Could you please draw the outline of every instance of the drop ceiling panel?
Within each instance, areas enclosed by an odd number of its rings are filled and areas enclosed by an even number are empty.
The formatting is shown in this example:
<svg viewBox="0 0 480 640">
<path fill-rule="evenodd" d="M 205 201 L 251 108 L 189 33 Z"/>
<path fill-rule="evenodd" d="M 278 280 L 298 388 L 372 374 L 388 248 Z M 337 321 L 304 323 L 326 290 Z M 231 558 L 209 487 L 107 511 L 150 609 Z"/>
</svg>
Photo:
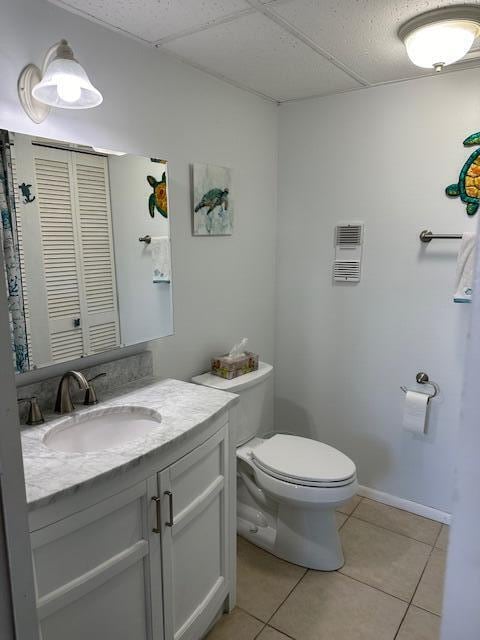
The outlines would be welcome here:
<svg viewBox="0 0 480 640">
<path fill-rule="evenodd" d="M 249 88 L 279 100 L 326 94 L 358 88 L 358 83 L 262 14 L 256 13 L 241 17 L 234 21 L 216 26 L 170 42 L 162 48 Z"/>
<path fill-rule="evenodd" d="M 226 18 L 232 14 L 251 9 L 246 0 L 52 0 L 57 4 L 74 10 L 118 28 L 144 40 L 152 43 L 171 35 Z"/>
<path fill-rule="evenodd" d="M 274 7 L 275 12 L 370 83 L 389 82 L 433 73 L 414 66 L 408 59 L 404 45 L 398 38 L 397 30 L 405 21 L 418 14 L 442 6 L 465 4 L 462 0 L 308 0 L 294 0 Z"/>
<path fill-rule="evenodd" d="M 397 35 L 398 27 L 412 17 L 434 8 L 462 4 L 465 0 L 49 0 L 55 4 L 113 29 L 119 29 L 163 50 L 176 54 L 187 62 L 241 86 L 278 100 L 325 95 L 358 88 L 360 83 L 364 85 L 398 81 L 433 73 L 414 66 L 409 60 L 404 47 Z M 468 66 L 480 66 L 480 38 L 469 57 Z M 454 66 L 460 70 L 464 62 Z"/>
</svg>

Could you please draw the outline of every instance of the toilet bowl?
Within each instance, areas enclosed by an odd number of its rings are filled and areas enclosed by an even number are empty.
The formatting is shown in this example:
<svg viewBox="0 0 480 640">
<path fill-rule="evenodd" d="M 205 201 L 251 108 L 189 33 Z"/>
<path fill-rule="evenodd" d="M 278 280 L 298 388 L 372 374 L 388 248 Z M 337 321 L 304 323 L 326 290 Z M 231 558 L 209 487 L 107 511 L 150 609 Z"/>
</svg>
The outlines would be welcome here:
<svg viewBox="0 0 480 640">
<path fill-rule="evenodd" d="M 340 568 L 344 560 L 336 523 L 335 510 L 354 496 L 358 488 L 355 465 L 347 456 L 331 446 L 305 437 L 279 433 L 263 438 L 258 436 L 262 431 L 262 419 L 267 391 L 266 384 L 274 369 L 268 364 L 260 363 L 259 370 L 232 380 L 226 380 L 208 373 L 192 378 L 192 382 L 240 394 L 240 406 L 238 424 L 231 425 L 237 445 L 237 525 L 238 533 L 253 543 L 290 562 L 314 569 L 328 571 Z"/>
</svg>

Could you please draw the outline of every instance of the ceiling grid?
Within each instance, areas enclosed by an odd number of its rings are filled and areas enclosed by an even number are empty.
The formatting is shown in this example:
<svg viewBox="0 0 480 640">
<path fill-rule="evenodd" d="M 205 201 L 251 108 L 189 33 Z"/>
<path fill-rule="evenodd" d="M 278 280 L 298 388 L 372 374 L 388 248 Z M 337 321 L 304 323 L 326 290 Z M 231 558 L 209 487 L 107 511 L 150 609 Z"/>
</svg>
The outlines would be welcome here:
<svg viewBox="0 0 480 640">
<path fill-rule="evenodd" d="M 397 33 L 399 26 L 418 13 L 439 7 L 463 4 L 462 0 L 170 0 L 49 0 L 54 4 L 134 38 L 233 85 L 275 102 L 280 102 L 334 94 L 431 75 L 431 71 L 413 66 Z M 465 61 L 451 66 L 452 70 L 480 66 L 480 52 L 477 45 Z"/>
</svg>

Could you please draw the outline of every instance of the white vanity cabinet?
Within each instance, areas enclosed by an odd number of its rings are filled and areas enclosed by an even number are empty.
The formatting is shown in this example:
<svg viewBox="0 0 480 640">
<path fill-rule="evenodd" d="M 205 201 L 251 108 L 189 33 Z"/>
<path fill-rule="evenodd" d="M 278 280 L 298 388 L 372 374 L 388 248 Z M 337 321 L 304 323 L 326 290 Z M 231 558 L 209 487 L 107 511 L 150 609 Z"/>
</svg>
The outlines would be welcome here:
<svg viewBox="0 0 480 640">
<path fill-rule="evenodd" d="M 155 534 L 148 525 L 151 496 L 156 489 L 154 479 L 149 479 L 70 516 L 32 533 L 31 539 L 37 595 L 37 607 L 42 640 L 91 640 L 113 638 L 117 640 L 148 640 L 162 637 L 161 583 L 158 579 L 160 561 Z M 158 605 L 154 608 L 149 606 L 153 597 Z"/>
<path fill-rule="evenodd" d="M 231 489 L 227 417 L 225 413 L 222 427 L 206 440 L 165 468 L 153 473 L 151 464 L 146 465 L 147 477 L 100 501 L 98 487 L 91 487 L 93 503 L 55 521 L 51 505 L 47 507 L 49 523 L 31 532 L 41 640 L 199 640 L 206 632 L 231 592 L 232 551 L 235 541 L 229 493 Z M 138 480 L 139 469 L 131 476 Z"/>
<path fill-rule="evenodd" d="M 159 485 L 162 498 L 161 523 L 163 569 L 163 596 L 166 640 L 199 640 L 208 627 L 229 592 L 228 578 L 229 548 L 228 541 L 229 521 L 228 488 L 228 435 L 225 428 L 198 448 L 159 474 Z"/>
</svg>

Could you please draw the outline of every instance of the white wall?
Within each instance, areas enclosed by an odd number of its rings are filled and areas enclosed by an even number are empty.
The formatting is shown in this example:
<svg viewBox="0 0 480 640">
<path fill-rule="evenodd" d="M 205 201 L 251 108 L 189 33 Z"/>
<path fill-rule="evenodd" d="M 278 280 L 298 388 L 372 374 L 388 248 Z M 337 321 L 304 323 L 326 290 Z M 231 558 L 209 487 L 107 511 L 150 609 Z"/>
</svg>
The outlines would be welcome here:
<svg viewBox="0 0 480 640">
<path fill-rule="evenodd" d="M 170 236 L 169 221 L 156 210 L 153 219 L 150 215 L 148 205 L 153 189 L 145 178 L 150 174 L 160 181 L 163 173 L 168 171 L 165 163 L 153 163 L 149 157 L 125 156 L 109 156 L 108 160 L 112 215 L 119 311 L 121 343 L 129 345 L 145 341 L 160 336 L 167 336 L 173 333 L 172 283 L 153 283 L 152 246 L 137 241 L 140 236 Z"/>
<path fill-rule="evenodd" d="M 174 335 L 152 344 L 157 372 L 161 375 L 186 378 L 207 368 L 210 356 L 226 350 L 243 335 L 251 339 L 250 346 L 269 362 L 273 359 L 277 128 L 277 106 L 234 88 L 142 44 L 71 14 L 43 0 L 3 0 L 0 24 L 0 126 L 16 131 L 75 141 L 151 157 L 165 158 L 169 161 L 171 231 L 173 250 Z M 35 126 L 20 109 L 16 92 L 17 78 L 22 67 L 33 60 L 39 65 L 48 47 L 63 37 L 69 40 L 76 55 L 104 96 L 103 105 L 90 111 L 55 111 L 42 126 Z M 191 216 L 189 164 L 196 161 L 234 168 L 235 228 L 232 238 L 193 238 L 191 234 Z M 32 375 L 28 373 L 25 382 L 31 382 Z"/>
<path fill-rule="evenodd" d="M 279 225 L 276 354 L 276 405 L 277 427 L 314 436 L 343 450 L 357 462 L 360 482 L 372 488 L 442 510 L 450 511 L 466 335 L 470 306 L 452 303 L 452 297 L 458 241 L 436 241 L 422 246 L 417 236 L 422 229 L 456 234 L 474 228 L 477 220 L 466 217 L 464 205 L 443 195 L 445 186 L 454 182 L 470 151 L 462 147 L 463 138 L 480 129 L 480 71 L 474 70 L 280 106 L 279 129 Z M 365 221 L 363 277 L 359 285 L 332 285 L 333 232 L 336 221 L 349 219 Z M 441 386 L 441 397 L 432 403 L 429 435 L 415 436 L 401 429 L 403 395 L 399 385 L 414 385 L 416 372 L 425 371 Z"/>
</svg>

